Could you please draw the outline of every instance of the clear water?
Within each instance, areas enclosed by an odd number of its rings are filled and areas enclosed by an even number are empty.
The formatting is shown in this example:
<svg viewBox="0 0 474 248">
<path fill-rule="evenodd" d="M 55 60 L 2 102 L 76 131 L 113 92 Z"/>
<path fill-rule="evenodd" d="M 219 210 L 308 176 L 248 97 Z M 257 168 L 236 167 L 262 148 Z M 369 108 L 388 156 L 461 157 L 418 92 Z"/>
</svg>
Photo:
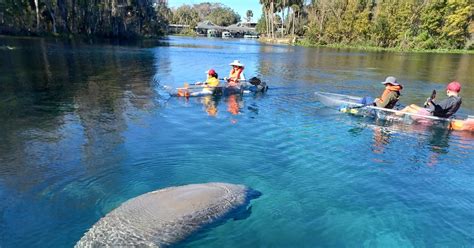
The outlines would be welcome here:
<svg viewBox="0 0 474 248">
<path fill-rule="evenodd" d="M 398 126 L 342 114 L 324 107 L 314 99 L 313 92 L 317 90 L 375 96 L 383 90 L 379 83 L 389 74 L 397 76 L 406 86 L 401 100 L 405 103 L 422 103 L 434 88 L 441 92 L 446 82 L 456 79 L 463 83 L 461 115 L 474 114 L 474 55 L 462 55 L 394 53 L 262 45 L 255 41 L 181 38 L 172 37 L 159 43 L 119 44 L 91 44 L 33 39 L 14 39 L 2 37 L 0 43 L 0 247 L 71 247 L 100 218 L 126 200 L 152 190 L 177 185 L 215 181 L 245 184 L 262 192 L 263 196 L 252 202 L 253 208 L 249 218 L 238 221 L 228 221 L 180 245 L 187 247 L 468 247 L 474 245 L 474 134 L 425 127 Z M 204 72 L 212 66 L 223 78 L 229 70 L 228 63 L 237 58 L 246 64 L 247 77 L 257 75 L 269 83 L 270 91 L 264 95 L 215 99 L 197 98 L 187 100 L 167 97 L 160 89 L 160 85 L 180 86 L 184 83 L 204 79 Z"/>
</svg>

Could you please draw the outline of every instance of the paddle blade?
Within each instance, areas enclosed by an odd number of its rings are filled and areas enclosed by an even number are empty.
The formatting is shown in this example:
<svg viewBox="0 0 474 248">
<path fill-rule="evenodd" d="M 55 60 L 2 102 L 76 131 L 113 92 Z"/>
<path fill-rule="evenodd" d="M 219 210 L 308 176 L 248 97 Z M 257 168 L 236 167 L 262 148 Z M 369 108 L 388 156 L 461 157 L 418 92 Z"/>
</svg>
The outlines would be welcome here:
<svg viewBox="0 0 474 248">
<path fill-rule="evenodd" d="M 431 96 L 425 101 L 424 106 L 425 108 L 428 107 L 430 102 L 434 99 L 435 99 L 436 95 L 436 90 L 433 90 Z"/>
<path fill-rule="evenodd" d="M 435 91 L 437 90 L 433 90 L 430 98 L 431 100 L 435 99 L 436 95 L 437 92 Z"/>
</svg>

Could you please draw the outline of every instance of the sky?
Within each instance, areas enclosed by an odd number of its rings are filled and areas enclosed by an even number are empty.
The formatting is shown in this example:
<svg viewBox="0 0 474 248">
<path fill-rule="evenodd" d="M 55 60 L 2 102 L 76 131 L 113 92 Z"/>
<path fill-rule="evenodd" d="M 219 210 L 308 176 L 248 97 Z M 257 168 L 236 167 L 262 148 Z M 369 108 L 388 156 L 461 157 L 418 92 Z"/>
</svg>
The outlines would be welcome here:
<svg viewBox="0 0 474 248">
<path fill-rule="evenodd" d="M 257 22 L 260 17 L 262 12 L 261 9 L 261 5 L 259 4 L 259 0 L 223 0 L 219 1 L 209 0 L 168 0 L 168 6 L 172 8 L 174 7 L 178 7 L 184 4 L 190 5 L 197 4 L 205 2 L 215 3 L 219 3 L 223 4 L 237 12 L 241 17 L 242 21 L 245 19 L 247 10 L 252 10 L 253 14 L 252 21 Z"/>
</svg>

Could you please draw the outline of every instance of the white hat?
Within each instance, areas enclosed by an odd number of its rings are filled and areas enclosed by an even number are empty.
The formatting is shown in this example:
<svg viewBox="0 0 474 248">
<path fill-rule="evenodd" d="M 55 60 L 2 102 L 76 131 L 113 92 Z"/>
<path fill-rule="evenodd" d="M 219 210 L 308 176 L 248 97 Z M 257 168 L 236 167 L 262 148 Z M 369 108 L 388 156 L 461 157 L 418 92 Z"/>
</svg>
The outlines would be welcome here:
<svg viewBox="0 0 474 248">
<path fill-rule="evenodd" d="M 233 66 L 235 66 L 244 67 L 244 64 L 241 64 L 239 60 L 234 60 L 233 62 L 228 65 Z"/>
</svg>

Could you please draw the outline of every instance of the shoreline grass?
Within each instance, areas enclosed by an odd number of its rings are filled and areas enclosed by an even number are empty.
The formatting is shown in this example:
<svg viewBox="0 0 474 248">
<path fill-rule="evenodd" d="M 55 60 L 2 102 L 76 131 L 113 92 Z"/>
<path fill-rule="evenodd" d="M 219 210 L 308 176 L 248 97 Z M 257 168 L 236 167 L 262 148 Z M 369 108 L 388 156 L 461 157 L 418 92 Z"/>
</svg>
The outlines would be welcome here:
<svg viewBox="0 0 474 248">
<path fill-rule="evenodd" d="M 364 45 L 360 45 L 338 44 L 317 44 L 311 43 L 304 39 L 298 41 L 295 45 L 306 47 L 319 47 L 336 48 L 349 49 L 378 52 L 379 51 L 387 52 L 410 53 L 425 53 L 448 54 L 474 54 L 474 50 L 458 49 L 420 49 L 412 48 L 408 49 L 400 48 L 394 47 L 396 48 L 389 48 L 379 47 Z"/>
</svg>

